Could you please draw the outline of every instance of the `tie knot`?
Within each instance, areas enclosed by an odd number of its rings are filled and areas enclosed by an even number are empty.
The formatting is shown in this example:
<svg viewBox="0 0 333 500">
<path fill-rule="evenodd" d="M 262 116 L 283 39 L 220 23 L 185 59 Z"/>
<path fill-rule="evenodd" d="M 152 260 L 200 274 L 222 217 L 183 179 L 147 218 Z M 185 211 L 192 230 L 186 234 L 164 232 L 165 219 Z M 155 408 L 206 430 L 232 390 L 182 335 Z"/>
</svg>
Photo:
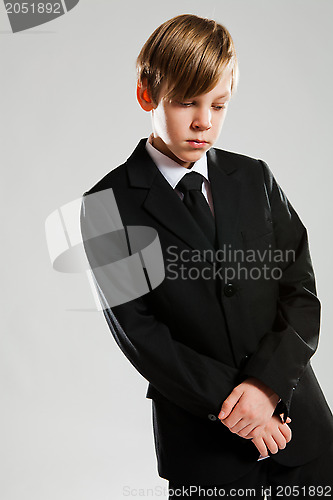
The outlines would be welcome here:
<svg viewBox="0 0 333 500">
<path fill-rule="evenodd" d="M 201 188 L 204 177 L 199 173 L 195 172 L 190 172 L 192 173 L 185 174 L 181 180 L 178 183 L 176 187 L 182 192 L 184 193 L 191 190 L 196 190 L 201 191 Z"/>
</svg>

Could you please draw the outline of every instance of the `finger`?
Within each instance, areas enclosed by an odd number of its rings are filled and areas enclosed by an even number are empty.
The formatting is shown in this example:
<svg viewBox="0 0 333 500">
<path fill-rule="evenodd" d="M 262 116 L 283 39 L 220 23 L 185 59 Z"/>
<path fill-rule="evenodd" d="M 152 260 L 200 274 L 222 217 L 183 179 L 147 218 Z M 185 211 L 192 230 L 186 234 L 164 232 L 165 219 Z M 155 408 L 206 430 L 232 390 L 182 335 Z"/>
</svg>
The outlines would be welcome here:
<svg viewBox="0 0 333 500">
<path fill-rule="evenodd" d="M 230 415 L 226 418 L 220 421 L 225 425 L 231 430 L 231 428 L 232 428 L 240 423 L 242 419 L 242 417 L 237 410 L 237 405 L 236 405 Z M 243 423 L 242 427 L 244 427 L 246 424 L 247 423 Z"/>
<path fill-rule="evenodd" d="M 280 414 L 281 421 L 284 422 L 284 414 L 282 414 L 284 413 Z M 287 424 L 291 422 L 291 418 L 289 417 L 287 417 L 286 422 Z"/>
<path fill-rule="evenodd" d="M 264 442 L 266 446 L 270 451 L 272 454 L 276 454 L 279 450 L 279 449 L 277 444 L 271 435 L 269 435 L 264 437 Z"/>
<path fill-rule="evenodd" d="M 234 426 L 230 427 L 229 428 L 230 431 L 236 434 L 239 434 L 244 428 L 248 426 L 246 422 L 244 422 L 244 419 L 240 419 Z"/>
<path fill-rule="evenodd" d="M 279 449 L 283 449 L 285 448 L 287 443 L 286 440 L 285 436 L 281 433 L 279 429 L 277 429 L 272 435 L 273 438 L 277 445 Z"/>
<path fill-rule="evenodd" d="M 251 439 L 255 438 L 255 435 L 253 433 L 253 432 L 256 427 L 252 427 L 254 426 L 252 424 L 244 427 L 238 434 L 241 437 L 247 439 Z"/>
<path fill-rule="evenodd" d="M 252 440 L 253 443 L 256 447 L 261 455 L 265 457 L 268 456 L 268 451 L 263 439 L 261 438 L 256 438 Z"/>
<path fill-rule="evenodd" d="M 224 419 L 228 417 L 232 411 L 235 405 L 236 405 L 242 394 L 242 392 L 238 391 L 236 387 L 222 404 L 222 407 L 220 412 L 218 416 L 219 419 Z"/>
<path fill-rule="evenodd" d="M 287 424 L 282 424 L 284 425 L 279 425 L 279 429 L 282 434 L 283 434 L 285 438 L 287 443 L 290 442 L 290 441 L 292 437 L 292 432 L 290 428 Z"/>
</svg>

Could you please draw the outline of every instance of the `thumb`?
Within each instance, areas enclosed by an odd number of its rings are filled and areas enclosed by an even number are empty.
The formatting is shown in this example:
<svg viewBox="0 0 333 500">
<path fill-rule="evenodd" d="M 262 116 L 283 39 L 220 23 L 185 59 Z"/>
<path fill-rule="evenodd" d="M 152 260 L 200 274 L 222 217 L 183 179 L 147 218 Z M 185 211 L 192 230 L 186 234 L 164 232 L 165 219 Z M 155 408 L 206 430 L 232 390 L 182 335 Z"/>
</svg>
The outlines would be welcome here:
<svg viewBox="0 0 333 500">
<path fill-rule="evenodd" d="M 235 388 L 222 404 L 221 410 L 218 416 L 220 420 L 226 419 L 228 417 L 239 400 L 241 396 L 241 393 Z"/>
</svg>

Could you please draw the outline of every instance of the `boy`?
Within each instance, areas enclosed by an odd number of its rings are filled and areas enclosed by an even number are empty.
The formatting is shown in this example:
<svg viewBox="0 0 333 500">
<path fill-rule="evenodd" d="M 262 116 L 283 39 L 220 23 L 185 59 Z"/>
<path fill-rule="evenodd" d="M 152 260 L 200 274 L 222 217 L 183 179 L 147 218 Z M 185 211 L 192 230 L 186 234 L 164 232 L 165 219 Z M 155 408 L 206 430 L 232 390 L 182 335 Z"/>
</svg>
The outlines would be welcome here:
<svg viewBox="0 0 333 500">
<path fill-rule="evenodd" d="M 164 23 L 154 31 L 143 47 L 137 59 L 138 78 L 137 97 L 142 109 L 151 113 L 153 130 L 149 139 L 142 139 L 126 163 L 113 170 L 86 193 L 83 200 L 81 226 L 86 251 L 104 308 L 103 312 L 117 343 L 134 366 L 149 382 L 147 397 L 152 399 L 155 442 L 160 476 L 169 480 L 170 498 L 199 498 L 203 496 L 243 495 L 240 488 L 254 487 L 257 499 L 263 497 L 263 488 L 271 488 L 271 498 L 284 498 L 292 495 L 304 497 L 331 496 L 333 461 L 333 418 L 309 363 L 318 343 L 320 309 L 305 228 L 264 161 L 212 147 L 220 135 L 229 101 L 236 88 L 238 71 L 235 49 L 229 32 L 214 21 L 191 15 L 180 15 Z M 163 254 L 166 275 L 160 284 L 138 298 L 114 305 L 113 284 L 106 263 L 120 259 L 129 246 L 128 256 L 135 253 L 128 235 L 117 226 L 117 244 L 112 232 L 115 216 L 106 189 L 112 191 L 124 227 L 146 226 L 156 230 Z M 153 258 L 144 262 L 144 266 L 153 265 Z"/>
</svg>

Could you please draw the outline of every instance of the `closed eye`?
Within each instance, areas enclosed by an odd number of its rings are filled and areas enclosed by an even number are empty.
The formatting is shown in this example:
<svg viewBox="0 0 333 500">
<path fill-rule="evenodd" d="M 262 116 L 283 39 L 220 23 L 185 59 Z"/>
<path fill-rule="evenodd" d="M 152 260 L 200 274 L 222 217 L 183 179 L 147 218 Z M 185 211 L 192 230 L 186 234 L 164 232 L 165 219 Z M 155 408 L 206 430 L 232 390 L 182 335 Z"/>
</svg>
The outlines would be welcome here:
<svg viewBox="0 0 333 500">
<path fill-rule="evenodd" d="M 188 107 L 192 105 L 193 104 L 195 104 L 191 102 L 187 103 L 183 102 L 178 102 L 178 104 L 182 105 L 180 106 Z"/>
<path fill-rule="evenodd" d="M 179 102 L 177 103 L 183 107 L 189 107 L 196 104 L 195 102 Z M 226 107 L 226 102 L 225 104 L 215 105 L 211 106 L 216 110 L 219 110 L 227 108 Z"/>
</svg>

